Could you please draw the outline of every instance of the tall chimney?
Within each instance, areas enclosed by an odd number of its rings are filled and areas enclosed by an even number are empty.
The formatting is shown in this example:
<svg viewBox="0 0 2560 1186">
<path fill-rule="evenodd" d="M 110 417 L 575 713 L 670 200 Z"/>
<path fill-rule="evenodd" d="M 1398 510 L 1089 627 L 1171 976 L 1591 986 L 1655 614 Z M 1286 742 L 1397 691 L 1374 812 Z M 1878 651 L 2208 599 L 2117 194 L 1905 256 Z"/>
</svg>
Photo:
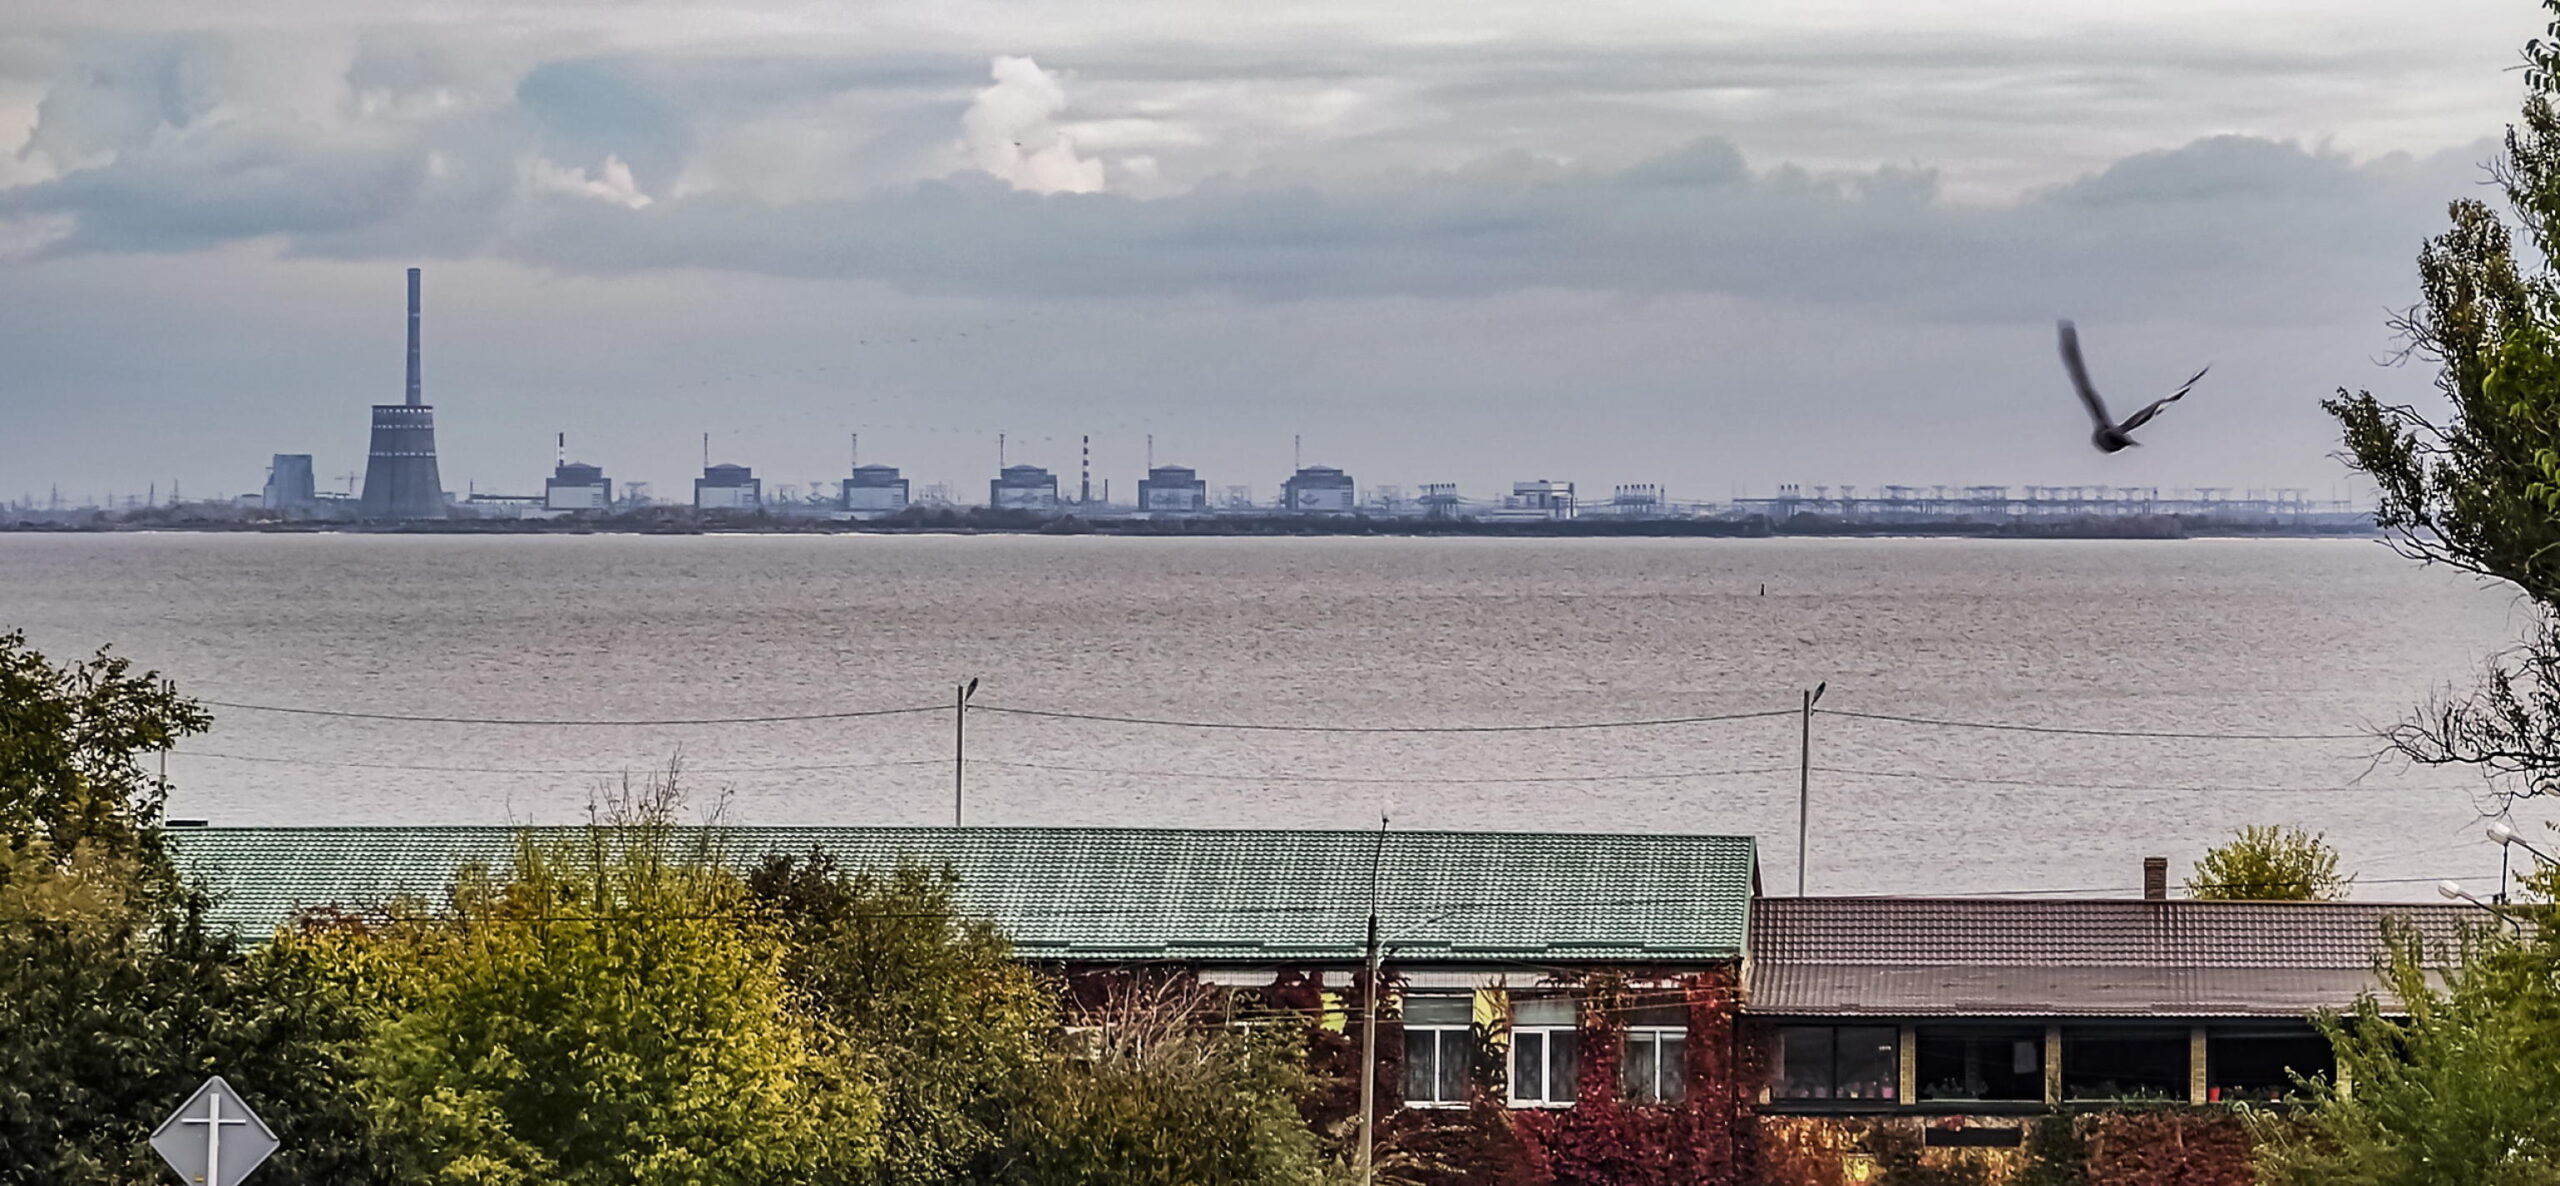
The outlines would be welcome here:
<svg viewBox="0 0 2560 1186">
<path fill-rule="evenodd" d="M 555 470 L 565 465 L 565 431 L 557 434 L 555 449 Z"/>
<path fill-rule="evenodd" d="M 420 334 L 421 316 L 421 269 L 412 267 L 407 271 L 408 305 L 406 405 L 412 407 L 423 406 L 422 390 Z"/>
<path fill-rule="evenodd" d="M 1081 474 L 1079 494 L 1079 505 L 1090 504 L 1092 495 L 1090 472 L 1090 434 L 1082 436 L 1082 449 Z"/>
<path fill-rule="evenodd" d="M 2168 897 L 2168 862 L 2166 857 L 2152 856 L 2143 860 L 2143 896 L 2144 900 L 2165 901 Z"/>
</svg>

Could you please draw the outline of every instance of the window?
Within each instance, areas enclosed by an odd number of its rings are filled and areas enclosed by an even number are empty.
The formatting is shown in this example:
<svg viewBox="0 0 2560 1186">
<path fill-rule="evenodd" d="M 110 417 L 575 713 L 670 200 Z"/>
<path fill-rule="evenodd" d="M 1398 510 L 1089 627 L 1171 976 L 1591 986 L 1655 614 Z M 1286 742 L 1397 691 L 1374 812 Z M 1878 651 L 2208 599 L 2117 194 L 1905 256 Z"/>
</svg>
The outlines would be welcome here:
<svg viewBox="0 0 2560 1186">
<path fill-rule="evenodd" d="M 1772 1097 L 1784 1101 L 1819 1101 L 1890 1102 L 1896 1099 L 1899 1070 L 1899 1030 L 1888 1026 L 1826 1026 L 1804 1025 L 1779 1027 Z"/>
<path fill-rule="evenodd" d="M 1468 1097 L 1468 1067 L 1472 1045 L 1473 995 L 1412 996 L 1403 998 L 1405 1057 L 1405 1102 L 1410 1106 L 1464 1106 Z"/>
<path fill-rule="evenodd" d="M 2281 1100 L 2296 1090 L 2291 1073 L 2313 1078 L 2328 1078 L 2334 1074 L 2334 1054 L 2326 1038 L 2307 1026 L 2298 1024 L 2260 1027 L 2213 1027 L 2207 1031 L 2207 1102 Z"/>
<path fill-rule="evenodd" d="M 1978 1027 L 1920 1026 L 1915 1035 L 1915 1084 L 1919 1098 L 1925 1101 L 2040 1101 L 2044 1099 L 2044 1033 L 2041 1027 Z"/>
<path fill-rule="evenodd" d="M 2062 1070 L 2065 1099 L 2078 1100 L 2187 1100 L 2190 1036 L 2186 1029 L 2066 1027 L 2063 1032 Z"/>
<path fill-rule="evenodd" d="M 1680 1103 L 1686 1098 L 1686 1008 L 1679 1003 L 1640 1004 L 1628 1013 L 1624 1056 L 1621 1063 L 1621 1091 L 1626 1099 L 1640 1103 Z"/>
<path fill-rule="evenodd" d="M 1514 998 L 1511 1037 L 1511 1101 L 1516 1106 L 1561 1106 L 1570 1104 L 1576 1096 L 1579 1077 L 1579 1034 L 1574 1001 L 1569 997 Z"/>
</svg>

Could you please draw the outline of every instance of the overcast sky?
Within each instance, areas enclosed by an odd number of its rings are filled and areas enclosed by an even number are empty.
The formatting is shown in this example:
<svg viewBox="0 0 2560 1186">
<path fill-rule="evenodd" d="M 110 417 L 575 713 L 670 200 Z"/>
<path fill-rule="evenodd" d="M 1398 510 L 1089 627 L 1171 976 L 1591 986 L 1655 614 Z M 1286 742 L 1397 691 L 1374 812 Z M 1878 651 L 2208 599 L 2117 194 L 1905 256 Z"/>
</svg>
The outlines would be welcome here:
<svg viewBox="0 0 2560 1186">
<path fill-rule="evenodd" d="M 1154 433 L 1156 458 L 1270 495 L 1303 433 L 1305 461 L 1349 467 L 1364 485 L 1455 481 L 1481 496 L 1525 478 L 1665 484 L 1675 498 L 1766 494 L 1776 482 L 2341 486 L 2319 398 L 2341 384 L 2417 398 L 2428 375 L 2384 366 L 2387 310 L 2414 300 L 2413 253 L 2451 198 L 2481 193 L 2482 167 L 2521 93 L 2516 51 L 2542 21 L 2526 0 L 2208 2 L 1727 0 L 1723 3 L 1319 0 L 1281 5 L 1158 0 L 391 4 L 17 0 L 0 7 L 0 493 L 254 490 L 271 452 L 312 452 L 328 484 L 363 467 L 367 404 L 401 398 L 403 267 L 426 268 L 426 375 L 449 487 L 537 491 L 559 430 L 577 456 L 680 495 L 702 445 L 779 483 L 840 478 L 854 431 L 864 458 L 982 493 L 998 451 L 1073 475 L 1078 434 L 1125 499 Z M 2096 455 L 2053 356 L 2053 318 L 2079 319 L 2099 384 L 2126 405 L 2213 361 L 2213 376 L 2124 455 Z"/>
</svg>

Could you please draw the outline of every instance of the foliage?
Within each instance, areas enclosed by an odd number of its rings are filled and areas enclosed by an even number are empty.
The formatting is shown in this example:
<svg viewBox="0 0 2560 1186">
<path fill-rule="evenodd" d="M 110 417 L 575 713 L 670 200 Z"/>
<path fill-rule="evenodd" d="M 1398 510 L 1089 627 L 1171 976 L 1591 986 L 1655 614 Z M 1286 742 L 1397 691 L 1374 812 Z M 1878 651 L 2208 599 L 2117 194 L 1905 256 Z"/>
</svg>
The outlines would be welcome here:
<svg viewBox="0 0 2560 1186">
<path fill-rule="evenodd" d="M 334 957 L 348 992 L 377 1016 L 360 1054 L 367 1098 L 408 1180 L 481 1186 L 522 1183 L 708 1186 L 794 1181 L 861 1171 L 879 1150 L 877 1097 L 794 1007 L 778 929 L 760 920 L 744 884 L 724 867 L 710 841 L 686 842 L 665 821 L 675 798 L 671 783 L 568 844 L 520 843 L 510 879 L 466 870 L 443 911 L 402 911 L 364 933 L 315 936 L 313 954 Z"/>
<path fill-rule="evenodd" d="M 2229 842 L 2208 851 L 2197 863 L 2185 886 L 2192 897 L 2205 900 L 2332 901 L 2344 899 L 2352 885 L 2352 875 L 2340 876 L 2337 852 L 2325 843 L 2322 836 L 2283 826 L 2244 826 Z"/>
<path fill-rule="evenodd" d="M 154 672 L 134 673 L 128 660 L 102 650 L 89 660 L 57 666 L 29 646 L 23 632 L 0 633 L 0 836 L 15 846 L 42 841 L 56 858 L 69 860 L 87 843 L 125 854 L 145 853 L 144 834 L 158 823 L 168 787 L 157 778 L 143 773 L 140 758 L 210 727 L 210 717 L 196 703 L 178 697 Z"/>
<path fill-rule="evenodd" d="M 772 857 L 747 876 L 748 890 L 779 923 L 789 946 L 783 969 L 791 984 L 849 1058 L 860 1059 L 882 1088 L 884 1149 L 871 1180 L 898 1185 L 976 1181 L 998 1146 L 1006 1089 L 1037 1071 L 1057 1022 L 1055 1002 L 1030 970 L 1012 959 L 1008 943 L 988 922 L 962 917 L 953 904 L 954 878 L 910 864 L 883 875 L 845 873 L 827 856 L 814 853 L 803 859 Z"/>
<path fill-rule="evenodd" d="M 357 1185 L 390 1180 L 382 1175 L 343 1050 L 355 1022 L 281 962 L 245 959 L 204 925 L 201 897 L 179 891 L 140 858 L 88 842 L 58 863 L 40 842 L 19 850 L 0 847 L 0 1151 L 0 1183 L 75 1186 L 156 1180 L 163 1172 L 145 1142 L 150 1131 L 210 1073 L 224 1074 L 276 1129 L 287 1145 L 260 1173 L 261 1183 Z"/>
<path fill-rule="evenodd" d="M 2081 1130 L 2081 1118 L 2071 1111 L 2058 1109 L 2040 1118 L 2029 1127 L 2022 1146 L 2024 1163 L 2010 1186 L 2088 1186 L 2091 1180 L 2088 1169 L 2088 1143 Z"/>
<path fill-rule="evenodd" d="M 2560 933 L 2546 912 L 2522 935 L 2484 929 L 2468 933 L 2450 950 L 2432 949 L 2407 925 L 2393 926 L 2380 970 L 2387 995 L 2365 994 L 2349 1012 L 2317 1019 L 2335 1049 L 2342 1086 L 2316 1080 L 2301 1085 L 2308 1105 L 2296 1127 L 2259 1119 L 2259 1180 L 2271 1186 L 2520 1186 L 2560 1183 L 2560 972 Z M 2546 895 L 2553 885 L 2547 872 L 2537 883 Z"/>
<path fill-rule="evenodd" d="M 2467 199 L 2451 204 L 2449 229 L 2426 243 L 2418 258 L 2422 301 L 2397 320 L 2413 354 L 2438 364 L 2436 384 L 2451 408 L 2441 422 L 2409 406 L 2385 405 L 2366 392 L 2339 395 L 2323 404 L 2341 426 L 2345 459 L 2377 484 L 2379 525 L 2402 554 L 2512 583 L 2545 612 L 2543 622 L 2515 653 L 2492 663 L 2478 691 L 2440 699 L 2391 734 L 2395 749 L 2419 763 L 2472 765 L 2494 773 L 2526 776 L 2522 794 L 2542 794 L 2560 772 L 2560 618 L 2560 492 L 2560 277 L 2551 266 L 2560 237 L 2560 44 L 2540 38 L 2526 46 L 2528 97 L 2494 170 L 2515 228 L 2483 202 Z M 2545 0 L 2545 8 L 2560 17 L 2560 0 Z M 2517 251 L 2519 231 L 2530 251 Z"/>
<path fill-rule="evenodd" d="M 2252 1141 L 2245 1121 L 2223 1110 L 2174 1107 L 2112 1111 L 2092 1116 L 2086 1136 L 2085 1180 L 2110 1186 L 2246 1186 L 2252 1179 Z"/>
<path fill-rule="evenodd" d="M 1069 1032 L 1067 1044 L 1021 1084 L 1008 1109 L 1004 1141 L 988 1183 L 1021 1186 L 1302 1186 L 1322 1173 L 1315 1137 L 1298 1113 L 1298 1102 L 1310 1089 L 1301 1033 L 1292 1025 L 1257 1026 L 1241 1033 L 1214 1027 L 1207 993 L 1184 982 L 1127 983 L 1103 1004 L 1091 1027 Z"/>
<path fill-rule="evenodd" d="M 1880 1126 L 1870 1134 L 1869 1142 L 1879 1170 L 1878 1186 L 1988 1186 L 1993 1180 L 1991 1171 L 1977 1158 L 1941 1157 L 1934 1164 L 1924 1155 L 1925 1143 L 1921 1133 L 1897 1128 Z"/>
</svg>

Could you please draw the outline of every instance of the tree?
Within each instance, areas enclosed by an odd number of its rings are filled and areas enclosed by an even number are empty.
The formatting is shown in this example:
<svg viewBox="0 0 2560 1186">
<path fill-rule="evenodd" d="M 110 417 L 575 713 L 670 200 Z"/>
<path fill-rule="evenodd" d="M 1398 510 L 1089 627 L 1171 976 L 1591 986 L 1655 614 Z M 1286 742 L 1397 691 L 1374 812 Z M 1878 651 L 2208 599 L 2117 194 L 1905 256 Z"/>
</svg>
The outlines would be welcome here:
<svg viewBox="0 0 2560 1186">
<path fill-rule="evenodd" d="M 2338 855 L 2319 835 L 2284 826 L 2245 826 L 2228 842 L 2210 850 L 2198 861 L 2184 884 L 2191 897 L 2204 900 L 2331 901 L 2345 898 L 2354 878 L 2338 874 Z"/>
<path fill-rule="evenodd" d="M 877 1094 L 797 1010 L 784 970 L 785 946 L 706 833 L 688 834 L 666 823 L 675 797 L 670 779 L 641 802 L 565 844 L 520 843 L 507 878 L 466 870 L 441 911 L 402 910 L 380 925 L 346 924 L 303 940 L 342 969 L 343 988 L 376 1016 L 359 1056 L 368 1100 L 408 1180 L 481 1186 L 543 1183 L 656 1186 L 740 1186 L 837 1178 L 862 1172 L 879 1149 Z"/>
<path fill-rule="evenodd" d="M 2268 1186 L 2545 1186 L 2560 1182 L 2560 1076 L 2552 1072 L 2560 1044 L 2560 939 L 2545 909 L 2531 928 L 2518 936 L 2488 927 L 2469 933 L 2450 949 L 2431 949 L 2405 925 L 2393 929 L 2382 969 L 2387 997 L 2366 993 L 2349 1012 L 2316 1019 L 2337 1053 L 2338 1080 L 2305 1082 L 2298 1122 L 2270 1115 L 2257 1121 L 2259 1179 Z M 2537 882 L 2544 898 L 2554 888 L 2547 872 Z"/>
<path fill-rule="evenodd" d="M 1006 1098 L 1014 1086 L 1039 1073 L 1058 1018 L 1054 998 L 1030 970 L 1012 959 L 1010 946 L 989 922 L 963 916 L 954 904 L 952 875 L 908 864 L 886 873 L 847 873 L 822 853 L 801 858 L 771 857 L 747 876 L 748 890 L 779 921 L 789 945 L 784 967 L 792 986 L 850 1058 L 860 1059 L 882 1088 L 884 1148 L 871 1180 L 900 1185 L 981 1181 L 1000 1140 Z"/>
<path fill-rule="evenodd" d="M 2436 701 L 2390 735 L 2395 749 L 2419 763 L 2465 765 L 2521 778 L 2523 796 L 2560 785 L 2560 595 L 2560 338 L 2560 277 L 2551 267 L 2560 235 L 2560 0 L 2544 0 L 2554 18 L 2549 35 L 2526 46 L 2528 97 L 2494 170 L 2516 229 L 2483 202 L 2465 198 L 2450 205 L 2451 228 L 2427 242 L 2418 257 L 2422 300 L 2397 320 L 2412 354 L 2438 365 L 2436 384 L 2451 410 L 2443 419 L 2342 389 L 2323 405 L 2340 424 L 2347 461 L 2377 484 L 2377 522 L 2402 555 L 2512 583 L 2545 612 L 2535 631 L 2514 653 L 2492 663 L 2477 691 Z M 2518 231 L 2531 249 L 2520 260 Z"/>
<path fill-rule="evenodd" d="M 0 833 L 13 847 L 40 844 L 58 860 L 69 861 L 84 842 L 120 853 L 145 853 L 144 836 L 158 823 L 168 786 L 142 770 L 141 758 L 210 727 L 211 719 L 201 706 L 180 697 L 153 672 L 134 673 L 128 660 L 102 650 L 85 662 L 57 666 L 29 646 L 22 631 L 0 632 Z"/>
<path fill-rule="evenodd" d="M 1208 993 L 1185 981 L 1118 984 L 1090 1026 L 1068 1034 L 1069 1046 L 1050 1056 L 1009 1102 L 1003 1146 L 987 1181 L 1005 1186 L 1297 1186 L 1318 1180 L 1324 1171 L 1316 1140 L 1298 1109 L 1311 1086 L 1300 1032 L 1285 1022 L 1239 1032 L 1215 1027 Z"/>
<path fill-rule="evenodd" d="M 244 955 L 205 924 L 203 896 L 181 883 L 151 835 L 168 787 L 141 771 L 141 756 L 208 726 L 206 714 L 158 680 L 103 652 L 88 662 L 56 667 L 14 633 L 0 635 L 0 1152 L 0 1183 L 99 1184 L 147 1181 L 162 1173 L 145 1141 L 151 1129 L 210 1073 L 222 1072 L 257 1103 L 287 1145 L 260 1174 L 263 1182 L 357 1185 L 387 1180 L 357 1097 L 345 1045 L 356 1023 L 286 964 Z"/>
</svg>

